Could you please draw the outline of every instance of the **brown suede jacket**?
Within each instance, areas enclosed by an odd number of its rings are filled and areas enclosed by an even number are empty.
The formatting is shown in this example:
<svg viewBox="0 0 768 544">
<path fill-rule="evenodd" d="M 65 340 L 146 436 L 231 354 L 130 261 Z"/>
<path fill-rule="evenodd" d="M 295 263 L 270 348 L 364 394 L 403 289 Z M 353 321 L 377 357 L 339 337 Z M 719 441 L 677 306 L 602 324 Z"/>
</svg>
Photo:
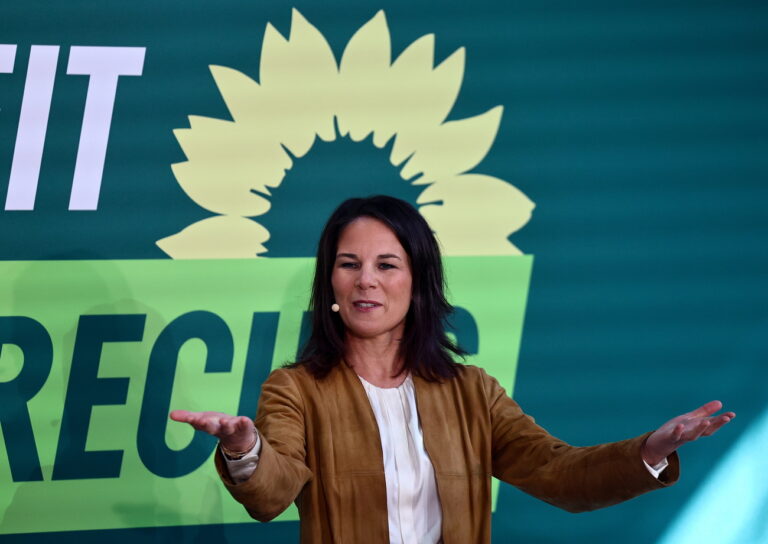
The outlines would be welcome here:
<svg viewBox="0 0 768 544">
<path fill-rule="evenodd" d="M 490 543 L 491 511 L 491 475 L 545 501 L 575 513 L 608 506 L 675 482 L 680 470 L 677 455 L 670 456 L 669 466 L 657 481 L 646 469 L 641 458 L 641 447 L 648 434 L 624 441 L 588 447 L 573 447 L 551 436 L 524 413 L 495 380 L 478 367 L 466 366 L 460 377 L 435 384 L 413 377 L 425 448 L 434 466 L 442 514 L 442 537 L 445 544 Z M 263 443 L 257 468 L 248 480 L 235 486 L 217 449 L 216 466 L 228 490 L 256 520 L 269 521 L 295 501 L 300 513 L 301 543 L 351 543 L 382 544 L 389 543 L 385 479 L 379 431 L 366 392 L 353 370 L 341 363 L 325 378 L 317 381 L 303 368 L 274 370 L 263 385 L 256 422 Z"/>
</svg>

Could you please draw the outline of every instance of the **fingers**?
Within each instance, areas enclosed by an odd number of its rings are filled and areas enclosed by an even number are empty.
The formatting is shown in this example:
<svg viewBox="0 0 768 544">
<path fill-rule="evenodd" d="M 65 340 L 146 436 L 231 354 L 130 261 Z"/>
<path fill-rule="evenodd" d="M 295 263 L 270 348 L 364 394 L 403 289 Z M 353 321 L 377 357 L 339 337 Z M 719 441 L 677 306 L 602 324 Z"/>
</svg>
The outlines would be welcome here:
<svg viewBox="0 0 768 544">
<path fill-rule="evenodd" d="M 170 418 L 175 421 L 191 424 L 195 429 L 214 434 L 218 428 L 218 425 L 212 425 L 210 414 L 209 412 L 194 412 L 183 410 L 175 410 L 170 413 Z"/>
<path fill-rule="evenodd" d="M 695 440 L 703 436 L 710 436 L 735 417 L 735 412 L 729 412 L 713 417 L 702 417 L 690 419 L 684 423 L 677 424 L 672 434 L 673 440 L 681 442 L 687 442 Z"/>
<path fill-rule="evenodd" d="M 194 420 L 189 423 L 198 430 L 205 432 L 214 436 L 219 436 L 221 429 L 221 425 L 217 416 L 199 416 Z"/>
<path fill-rule="evenodd" d="M 192 413 L 188 411 L 184 410 L 174 410 L 170 412 L 170 419 L 180 422 L 188 422 L 189 418 Z"/>
<path fill-rule="evenodd" d="M 237 417 L 237 428 L 238 432 L 244 432 L 253 430 L 254 425 L 253 421 L 249 418 L 243 416 Z"/>
<path fill-rule="evenodd" d="M 235 451 L 240 452 L 247 451 L 254 447 L 256 440 L 253 421 L 246 417 L 242 416 L 238 417 L 232 417 L 222 418 L 221 422 L 222 426 L 222 431 L 219 436 L 222 446 L 231 451 Z"/>
<path fill-rule="evenodd" d="M 220 422 L 223 435 L 229 435 L 244 434 L 252 431 L 253 425 L 253 421 L 244 416 L 228 416 L 220 418 Z"/>
<path fill-rule="evenodd" d="M 220 436 L 227 436 L 231 435 L 237 431 L 235 431 L 237 422 L 237 418 L 227 417 L 223 417 L 219 419 L 220 431 Z"/>
<path fill-rule="evenodd" d="M 719 401 L 712 401 L 689 413 L 675 417 L 664 424 L 655 432 L 650 435 L 644 446 L 649 457 L 643 457 L 653 459 L 666 457 L 687 442 L 693 441 L 703 436 L 710 436 L 734 418 L 736 414 L 731 411 L 715 416 L 710 415 L 723 407 Z"/>
<path fill-rule="evenodd" d="M 673 430 L 672 434 L 672 438 L 673 442 L 681 442 L 685 428 L 685 427 L 682 423 L 678 423 Z"/>
<path fill-rule="evenodd" d="M 711 420 L 703 418 L 694 423 L 693 428 L 684 436 L 685 440 L 689 441 L 693 441 L 699 438 L 711 425 Z"/>
<path fill-rule="evenodd" d="M 689 419 L 683 422 L 677 423 L 672 429 L 669 435 L 669 440 L 677 446 L 697 439 L 709 428 L 710 424 L 709 420 L 705 418 L 698 418 L 696 419 Z"/>
<path fill-rule="evenodd" d="M 688 421 L 694 421 L 694 426 L 685 435 L 681 435 L 681 439 L 688 441 L 694 440 L 702 436 L 709 436 L 713 434 L 724 425 L 732 420 L 736 415 L 733 411 L 726 412 L 717 416 L 712 416 L 722 408 L 722 402 L 715 400 L 707 403 L 683 416 L 687 416 Z"/>
<path fill-rule="evenodd" d="M 205 432 L 219 438 L 252 432 L 253 423 L 249 418 L 242 416 L 233 416 L 218 412 L 194 412 L 183 410 L 174 410 L 169 414 L 172 420 L 189 424 L 197 430 Z"/>
<path fill-rule="evenodd" d="M 718 400 L 713 400 L 692 411 L 687 414 L 690 417 L 706 417 L 710 416 L 718 411 L 722 408 L 722 402 Z"/>
<path fill-rule="evenodd" d="M 728 412 L 710 420 L 711 422 L 710 427 L 704 431 L 703 436 L 710 436 L 713 434 L 723 426 L 729 422 L 735 417 L 735 413 L 731 412 Z"/>
</svg>

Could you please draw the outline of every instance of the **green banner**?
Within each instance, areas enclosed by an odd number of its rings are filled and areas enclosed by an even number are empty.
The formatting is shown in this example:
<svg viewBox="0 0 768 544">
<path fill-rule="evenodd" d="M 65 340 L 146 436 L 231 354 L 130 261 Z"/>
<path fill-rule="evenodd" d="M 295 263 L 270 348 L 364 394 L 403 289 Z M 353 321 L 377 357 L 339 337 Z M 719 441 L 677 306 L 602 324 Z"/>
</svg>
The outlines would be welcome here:
<svg viewBox="0 0 768 544">
<path fill-rule="evenodd" d="M 296 358 L 315 260 L 307 258 L 282 259 L 145 261 L 35 261 L 0 263 L 0 354 L 3 439 L 0 456 L 0 488 L 1 534 L 242 522 L 251 520 L 242 507 L 228 497 L 210 462 L 216 440 L 166 418 L 170 409 L 211 410 L 254 416 L 261 384 L 270 370 Z M 445 260 L 451 300 L 457 307 L 448 330 L 471 354 L 466 362 L 482 365 L 511 391 L 513 387 L 532 258 L 524 257 L 453 257 Z M 294 506 L 281 515 L 280 520 L 298 519 Z M 43 526 L 35 512 L 46 512 Z"/>
</svg>

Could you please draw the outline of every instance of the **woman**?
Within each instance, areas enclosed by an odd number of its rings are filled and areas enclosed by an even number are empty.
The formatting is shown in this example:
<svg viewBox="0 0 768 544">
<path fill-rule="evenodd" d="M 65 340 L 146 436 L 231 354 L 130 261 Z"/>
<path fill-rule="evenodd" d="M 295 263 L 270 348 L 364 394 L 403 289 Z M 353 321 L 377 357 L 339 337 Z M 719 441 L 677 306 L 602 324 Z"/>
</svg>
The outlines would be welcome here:
<svg viewBox="0 0 768 544">
<path fill-rule="evenodd" d="M 453 362 L 461 352 L 444 334 L 443 323 L 451 309 L 444 296 L 439 247 L 425 219 L 407 203 L 388 196 L 346 200 L 332 215 L 320 238 L 312 296 L 313 324 L 311 336 L 297 363 L 273 372 L 263 385 L 256 420 L 212 412 L 173 411 L 170 417 L 220 438 L 215 462 L 226 487 L 254 518 L 268 522 L 295 501 L 301 517 L 301 542 L 416 542 L 473 543 L 490 541 L 491 475 L 551 503 L 574 512 L 607 506 L 674 482 L 678 474 L 677 448 L 684 443 L 712 433 L 736 416 L 733 412 L 712 416 L 722 406 L 716 400 L 668 422 L 656 431 L 627 441 L 584 448 L 572 447 L 546 433 L 511 400 L 497 382 L 480 368 Z"/>
</svg>

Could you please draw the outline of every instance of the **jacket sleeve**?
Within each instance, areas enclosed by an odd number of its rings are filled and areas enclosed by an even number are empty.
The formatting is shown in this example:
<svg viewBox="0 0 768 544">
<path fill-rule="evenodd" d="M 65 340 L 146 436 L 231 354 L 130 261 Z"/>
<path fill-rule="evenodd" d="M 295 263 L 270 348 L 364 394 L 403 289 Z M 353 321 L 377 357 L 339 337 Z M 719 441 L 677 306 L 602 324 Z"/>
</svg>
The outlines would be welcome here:
<svg viewBox="0 0 768 544">
<path fill-rule="evenodd" d="M 632 439 L 588 447 L 574 447 L 550 435 L 530 417 L 524 414 L 518 404 L 510 398 L 496 380 L 485 375 L 485 387 L 490 409 L 492 432 L 492 471 L 494 476 L 548 503 L 572 512 L 588 511 L 619 503 L 651 490 L 664 487 L 676 482 L 679 476 L 679 460 L 676 452 L 668 458 L 669 465 L 657 480 L 648 472 L 642 460 L 641 449 L 650 432 Z"/>
<path fill-rule="evenodd" d="M 297 497 L 312 475 L 305 463 L 306 448 L 303 404 L 300 392 L 289 370 L 280 369 L 272 372 L 263 385 L 255 424 L 261 439 L 261 450 L 257 467 L 248 480 L 237 484 L 231 479 L 221 452 L 218 447 L 215 456 L 216 468 L 227 489 L 237 501 L 241 503 L 252 517 L 260 521 L 269 521 L 285 510 Z"/>
</svg>

